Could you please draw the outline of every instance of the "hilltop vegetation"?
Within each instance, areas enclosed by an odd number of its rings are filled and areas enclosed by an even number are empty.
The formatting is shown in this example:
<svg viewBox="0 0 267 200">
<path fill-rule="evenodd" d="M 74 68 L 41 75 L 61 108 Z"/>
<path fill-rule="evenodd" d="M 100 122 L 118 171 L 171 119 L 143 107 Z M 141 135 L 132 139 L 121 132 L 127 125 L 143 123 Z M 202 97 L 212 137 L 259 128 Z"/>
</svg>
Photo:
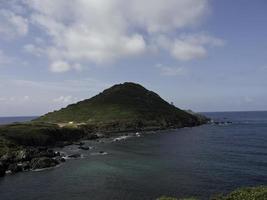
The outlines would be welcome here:
<svg viewBox="0 0 267 200">
<path fill-rule="evenodd" d="M 153 126 L 168 127 L 172 126 L 174 127 L 193 126 L 201 124 L 203 122 L 193 115 L 177 108 L 165 101 L 157 94 L 144 88 L 141 85 L 133 83 L 126 83 L 115 85 L 90 99 L 85 100 L 68 106 L 58 111 L 49 113 L 37 119 L 38 122 L 61 123 L 67 123 L 71 121 L 75 123 L 98 124 L 102 125 L 105 124 L 120 124 L 117 126 L 123 126 L 142 127 Z"/>
<path fill-rule="evenodd" d="M 179 109 L 165 101 L 161 97 L 155 93 L 146 89 L 138 84 L 130 83 L 116 85 L 89 99 L 68 106 L 58 111 L 49 113 L 31 122 L 23 123 L 18 123 L 0 126 L 0 154 L 4 154 L 9 151 L 19 148 L 19 146 L 53 146 L 65 141 L 74 141 L 83 138 L 90 138 L 95 137 L 94 134 L 100 132 L 109 135 L 115 132 L 138 131 L 185 127 L 186 126 L 196 126 L 207 122 L 207 118 L 201 118 L 195 114 L 189 113 Z"/>
<path fill-rule="evenodd" d="M 133 83 L 125 83 L 116 85 L 91 98 L 68 106 L 58 111 L 49 113 L 31 122 L 10 124 L 0 126 L 0 176 L 5 174 L 8 171 L 15 172 L 23 170 L 19 162 L 23 162 L 27 169 L 43 166 L 54 166 L 60 162 L 54 159 L 58 155 L 44 149 L 48 147 L 63 146 L 81 139 L 93 139 L 97 138 L 99 132 L 103 136 L 108 136 L 122 132 L 154 130 L 194 126 L 206 123 L 203 119 L 179 109 L 168 103 L 155 93 L 146 89 L 140 85 Z M 34 152 L 34 157 L 30 155 Z"/>
</svg>

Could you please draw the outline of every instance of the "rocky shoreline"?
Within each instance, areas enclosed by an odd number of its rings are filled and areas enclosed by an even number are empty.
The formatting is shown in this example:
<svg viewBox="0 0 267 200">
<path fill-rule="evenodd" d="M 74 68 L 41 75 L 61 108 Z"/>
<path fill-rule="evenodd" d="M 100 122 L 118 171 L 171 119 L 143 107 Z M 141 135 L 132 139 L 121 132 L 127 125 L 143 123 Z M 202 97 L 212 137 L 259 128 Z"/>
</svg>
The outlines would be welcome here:
<svg viewBox="0 0 267 200">
<path fill-rule="evenodd" d="M 54 167 L 65 161 L 62 154 L 51 149 L 43 147 L 33 148 L 35 147 L 27 147 L 27 148 L 7 153 L 0 158 L 0 176 L 4 176 L 6 174 L 12 174 L 25 171 L 29 171 L 34 170 L 47 168 Z"/>
<path fill-rule="evenodd" d="M 74 152 L 69 154 L 61 152 L 62 151 L 58 150 L 71 145 L 75 146 L 75 150 L 86 151 L 90 150 L 95 149 L 95 147 L 89 146 L 84 143 L 83 140 L 91 141 L 95 141 L 97 145 L 97 143 L 103 143 L 108 141 L 111 142 L 117 142 L 132 137 L 139 137 L 142 135 L 138 132 L 134 133 L 125 132 L 123 133 L 119 133 L 115 136 L 107 136 L 96 134 L 92 137 L 88 138 L 82 138 L 81 140 L 73 142 L 69 141 L 61 142 L 56 145 L 52 147 L 21 147 L 17 150 L 10 151 L 2 156 L 0 158 L 0 177 L 21 172 L 33 171 L 37 171 L 50 168 L 55 167 L 63 163 L 68 159 L 77 159 L 82 158 L 82 154 L 79 152 Z M 96 152 L 92 152 L 91 156 L 92 155 L 105 155 L 108 153 L 100 150 Z M 152 132 L 148 131 L 141 134 Z"/>
<path fill-rule="evenodd" d="M 154 131 L 160 131 L 170 129 L 182 128 L 181 126 L 159 127 L 147 127 L 142 130 L 138 129 L 131 129 L 133 128 L 122 130 L 114 129 L 98 131 L 87 131 L 91 129 L 77 128 L 59 128 L 55 125 L 51 124 L 40 125 L 35 131 L 31 138 L 27 138 L 25 133 L 15 135 L 10 141 L 12 141 L 4 154 L 0 155 L 0 177 L 9 174 L 14 174 L 20 172 L 30 171 L 44 169 L 54 167 L 64 162 L 66 158 L 81 158 L 81 154 L 66 155 L 54 150 L 54 148 L 62 148 L 69 145 L 76 145 L 77 149 L 86 151 L 92 149 L 88 146 L 84 146 L 83 140 L 94 140 L 98 142 L 101 142 L 103 138 L 111 138 L 115 136 L 117 137 L 111 141 L 116 142 L 128 138 L 131 134 L 140 137 L 139 130 L 143 133 Z M 7 130 L 12 133 L 21 132 L 22 128 L 28 129 L 31 128 L 32 124 L 15 124 L 10 126 Z M 49 138 L 53 142 L 48 146 L 46 140 L 42 142 L 43 138 Z M 103 155 L 106 153 L 101 151 L 100 150 L 99 155 Z M 4 140 L 1 143 L 9 143 Z M 61 136 L 56 137 L 57 133 Z M 32 127 L 36 128 L 36 125 Z"/>
<path fill-rule="evenodd" d="M 77 152 L 68 154 L 64 152 L 64 153 L 58 150 L 71 145 L 75 146 L 76 150 L 84 151 L 88 151 L 94 149 L 94 147 L 86 145 L 82 140 L 94 141 L 97 143 L 103 143 L 102 139 L 104 138 L 103 135 L 94 135 L 94 137 L 87 137 L 75 142 L 71 141 L 58 142 L 55 146 L 49 147 L 42 147 L 44 146 L 37 147 L 33 147 L 21 146 L 15 150 L 11 150 L 7 153 L 1 156 L 0 157 L 0 177 L 7 175 L 15 174 L 20 172 L 37 171 L 52 168 L 57 166 L 63 163 L 68 159 L 77 159 L 82 158 L 82 154 Z M 95 155 L 106 155 L 108 152 L 100 151 L 92 153 Z M 116 141 L 111 139 L 111 142 Z M 110 136 L 106 138 L 111 138 Z M 128 135 L 127 133 L 124 134 Z"/>
</svg>

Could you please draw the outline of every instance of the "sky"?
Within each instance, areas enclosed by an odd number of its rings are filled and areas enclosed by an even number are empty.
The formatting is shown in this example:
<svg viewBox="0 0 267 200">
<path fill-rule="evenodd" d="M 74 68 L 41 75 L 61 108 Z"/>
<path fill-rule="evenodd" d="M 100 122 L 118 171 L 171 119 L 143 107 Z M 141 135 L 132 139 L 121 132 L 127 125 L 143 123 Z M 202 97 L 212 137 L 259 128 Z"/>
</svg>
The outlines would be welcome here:
<svg viewBox="0 0 267 200">
<path fill-rule="evenodd" d="M 183 109 L 191 109 L 198 112 L 209 111 L 240 111 L 267 110 L 267 0 L 261 0 L 150 0 L 74 0 L 70 1 L 62 0 L 0 0 L 0 116 L 21 116 L 40 115 L 66 106 L 71 103 L 92 97 L 108 87 L 122 82 L 135 82 L 141 84 L 148 89 L 157 92 L 161 97 Z"/>
</svg>

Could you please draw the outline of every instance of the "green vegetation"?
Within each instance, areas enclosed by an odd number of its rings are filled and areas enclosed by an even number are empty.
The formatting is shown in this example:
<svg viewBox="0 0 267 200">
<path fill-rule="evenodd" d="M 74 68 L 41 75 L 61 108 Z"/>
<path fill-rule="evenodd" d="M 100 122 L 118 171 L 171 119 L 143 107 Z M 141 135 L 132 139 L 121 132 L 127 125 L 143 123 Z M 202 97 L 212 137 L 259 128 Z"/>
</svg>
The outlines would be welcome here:
<svg viewBox="0 0 267 200">
<path fill-rule="evenodd" d="M 163 196 L 159 198 L 156 200 L 178 200 L 177 198 L 171 197 L 170 197 Z M 182 198 L 184 199 L 178 199 L 180 200 L 198 200 L 194 198 Z"/>
<path fill-rule="evenodd" d="M 58 111 L 49 113 L 31 122 L 23 123 L 16 123 L 8 125 L 0 126 L 0 156 L 8 152 L 24 146 L 53 146 L 61 142 L 70 142 L 84 138 L 95 137 L 94 134 L 100 132 L 107 135 L 116 133 L 129 131 L 150 130 L 172 128 L 178 128 L 188 126 L 194 126 L 206 123 L 206 119 L 203 120 L 193 114 L 183 111 L 168 103 L 155 93 L 146 89 L 140 85 L 133 83 L 125 83 L 116 85 L 89 99 L 68 106 Z"/>
<path fill-rule="evenodd" d="M 171 105 L 158 96 L 155 92 L 149 91 L 140 85 L 133 83 L 125 83 L 123 84 L 116 85 L 91 98 L 71 105 L 58 111 L 51 112 L 37 119 L 38 122 L 63 123 L 74 122 L 74 123 L 99 124 L 102 126 L 108 124 L 120 124 L 120 126 L 129 126 L 133 128 L 138 127 L 146 127 L 151 126 L 166 127 L 175 126 L 173 127 L 194 126 L 203 123 L 196 117 Z"/>
<path fill-rule="evenodd" d="M 0 135 L 0 158 L 7 153 L 14 151 L 16 151 L 20 149 L 20 147 L 8 140 L 4 138 L 4 137 Z"/>
<path fill-rule="evenodd" d="M 267 186 L 259 186 L 257 187 L 251 187 L 238 189 L 234 191 L 227 195 L 219 195 L 215 197 L 210 198 L 210 200 L 267 200 Z M 158 200 L 198 200 L 194 198 L 188 198 L 178 199 L 173 197 L 169 197 L 163 196 L 157 199 Z"/>
<path fill-rule="evenodd" d="M 84 130 L 81 128 L 62 127 L 61 129 L 57 124 L 40 123 L 17 123 L 13 124 L 0 126 L 0 154 L 4 154 L 8 151 L 18 147 L 19 146 L 52 146 L 60 141 L 71 141 L 78 140 L 86 134 Z"/>
<path fill-rule="evenodd" d="M 164 196 L 161 197 L 156 199 L 159 200 L 177 200 L 177 198 L 170 197 Z"/>
<path fill-rule="evenodd" d="M 222 196 L 211 198 L 211 200 L 266 200 L 267 198 L 267 186 L 260 186 L 258 187 L 242 188 L 234 191 L 231 193 L 225 196 Z"/>
</svg>

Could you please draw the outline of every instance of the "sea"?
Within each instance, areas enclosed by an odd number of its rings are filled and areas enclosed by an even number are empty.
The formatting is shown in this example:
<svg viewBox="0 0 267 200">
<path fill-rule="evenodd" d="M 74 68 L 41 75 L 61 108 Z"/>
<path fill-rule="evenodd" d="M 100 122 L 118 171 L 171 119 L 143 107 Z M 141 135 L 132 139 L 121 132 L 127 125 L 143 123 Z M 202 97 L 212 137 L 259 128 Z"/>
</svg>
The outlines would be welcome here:
<svg viewBox="0 0 267 200">
<path fill-rule="evenodd" d="M 84 156 L 79 159 L 70 159 L 58 167 L 41 171 L 34 171 L 8 175 L 0 179 L 0 200 L 154 200 L 162 195 L 180 198 L 194 197 L 205 200 L 214 195 L 229 192 L 239 187 L 267 185 L 267 112 L 219 112 L 218 113 L 204 113 L 215 121 L 233 122 L 231 123 L 209 124 L 197 127 L 147 133 L 119 139 L 110 138 L 102 141 L 85 141 L 86 145 L 94 148 L 88 151 L 80 150 L 74 145 L 58 150 L 67 154 L 72 153 L 80 153 Z M 0 118 L 0 122 L 5 123 L 15 121 L 26 121 L 32 118 Z M 107 153 L 97 153 L 102 151 Z"/>
</svg>

